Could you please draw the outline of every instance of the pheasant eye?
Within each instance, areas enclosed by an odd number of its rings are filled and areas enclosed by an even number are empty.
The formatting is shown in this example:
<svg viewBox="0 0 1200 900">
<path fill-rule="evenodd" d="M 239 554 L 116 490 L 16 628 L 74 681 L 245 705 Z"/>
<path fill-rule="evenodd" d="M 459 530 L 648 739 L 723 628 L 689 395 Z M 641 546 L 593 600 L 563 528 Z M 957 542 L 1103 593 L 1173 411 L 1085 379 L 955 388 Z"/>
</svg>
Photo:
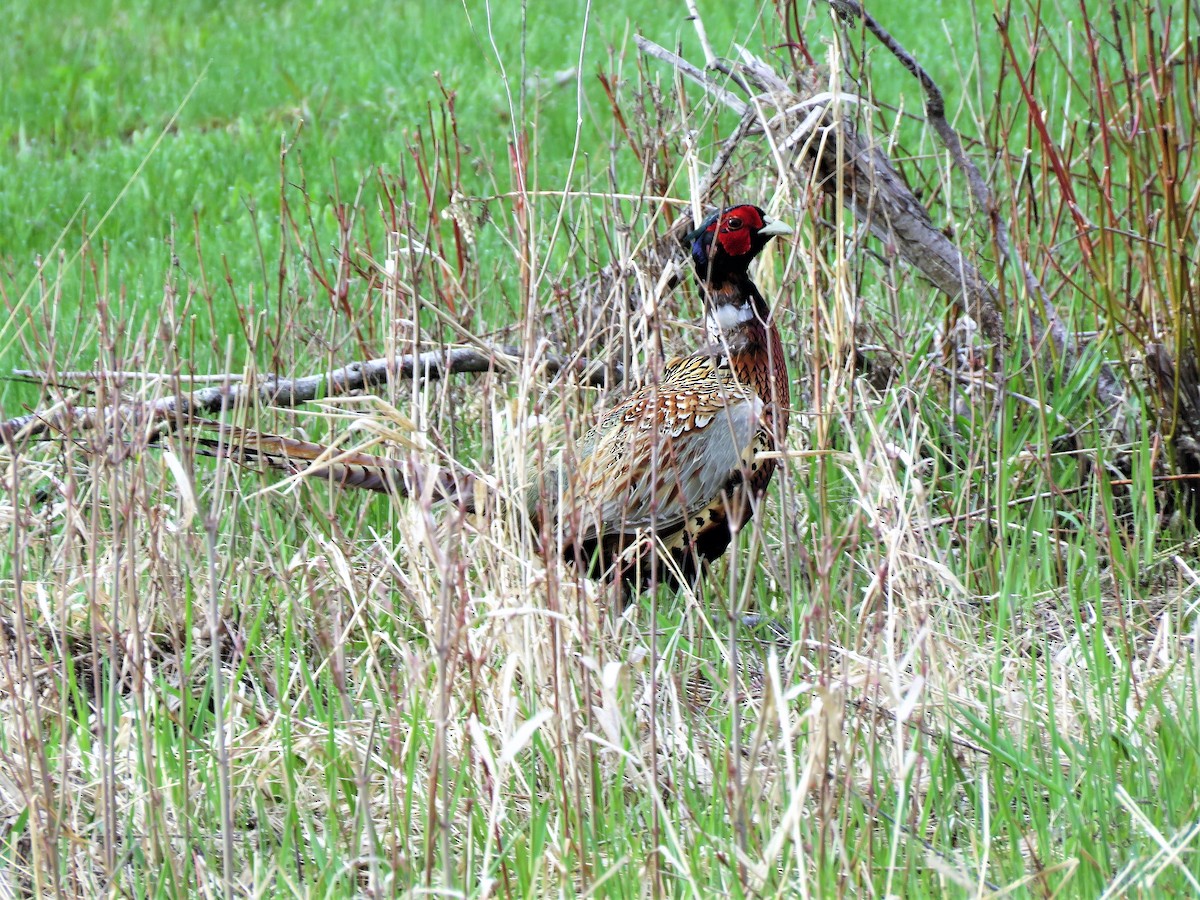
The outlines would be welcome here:
<svg viewBox="0 0 1200 900">
<path fill-rule="evenodd" d="M 735 216 L 736 217 L 730 217 L 725 220 L 726 228 L 729 230 L 733 230 L 740 229 L 743 224 L 741 219 Z"/>
</svg>

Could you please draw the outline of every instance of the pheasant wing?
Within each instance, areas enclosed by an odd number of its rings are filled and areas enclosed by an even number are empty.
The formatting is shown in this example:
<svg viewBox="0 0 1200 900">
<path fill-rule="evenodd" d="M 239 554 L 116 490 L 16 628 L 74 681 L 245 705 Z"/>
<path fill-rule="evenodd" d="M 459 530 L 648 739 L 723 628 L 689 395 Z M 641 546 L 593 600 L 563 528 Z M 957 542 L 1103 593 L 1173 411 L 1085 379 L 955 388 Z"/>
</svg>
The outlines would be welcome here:
<svg viewBox="0 0 1200 900">
<path fill-rule="evenodd" d="M 567 507 L 581 511 L 581 537 L 585 539 L 601 534 L 628 534 L 645 527 L 664 533 L 682 524 L 688 515 L 705 507 L 740 473 L 760 424 L 764 402 L 750 390 L 727 386 L 721 390 L 641 390 L 607 415 L 583 441 L 577 469 L 568 475 Z"/>
</svg>

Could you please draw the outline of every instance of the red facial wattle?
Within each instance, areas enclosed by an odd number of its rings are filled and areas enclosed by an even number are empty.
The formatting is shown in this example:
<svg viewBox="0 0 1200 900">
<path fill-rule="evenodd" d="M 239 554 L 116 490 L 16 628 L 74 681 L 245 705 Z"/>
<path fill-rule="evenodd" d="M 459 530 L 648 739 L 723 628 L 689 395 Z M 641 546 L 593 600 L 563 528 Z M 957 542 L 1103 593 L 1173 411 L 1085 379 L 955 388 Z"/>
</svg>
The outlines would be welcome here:
<svg viewBox="0 0 1200 900">
<path fill-rule="evenodd" d="M 749 228 L 743 225 L 735 230 L 727 230 L 723 227 L 716 236 L 724 253 L 732 257 L 743 256 L 751 251 L 751 234 Z"/>
</svg>

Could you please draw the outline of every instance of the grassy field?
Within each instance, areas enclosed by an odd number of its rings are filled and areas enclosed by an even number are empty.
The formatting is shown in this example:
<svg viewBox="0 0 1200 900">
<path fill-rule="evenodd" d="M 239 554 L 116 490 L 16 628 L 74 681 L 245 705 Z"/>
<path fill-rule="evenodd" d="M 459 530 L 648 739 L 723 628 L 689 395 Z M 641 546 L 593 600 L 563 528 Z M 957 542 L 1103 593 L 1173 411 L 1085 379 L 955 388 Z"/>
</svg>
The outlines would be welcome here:
<svg viewBox="0 0 1200 900">
<path fill-rule="evenodd" d="M 930 69 L 1029 266 L 1072 329 L 1087 335 L 1078 361 L 1029 351 L 1034 303 L 997 264 L 992 232 L 924 121 L 918 85 L 870 36 L 836 27 L 823 3 L 795 8 L 808 51 L 865 100 L 855 113 L 944 227 L 1007 293 L 1012 350 L 989 372 L 980 336 L 950 302 L 794 173 L 783 179 L 763 139 L 746 137 L 717 194 L 760 203 L 797 225 L 797 239 L 768 253 L 758 277 L 777 306 L 795 384 L 787 458 L 764 511 L 699 593 L 644 595 L 618 616 L 602 587 L 541 556 L 512 503 L 467 520 L 420 500 L 375 497 L 203 460 L 183 436 L 148 447 L 143 422 L 0 451 L 0 896 L 477 896 L 1180 895 L 1199 893 L 1200 725 L 1195 533 L 1160 478 L 1169 446 L 1139 361 L 1148 341 L 1190 340 L 1197 275 L 1195 22 L 1179 11 L 1138 4 L 1093 17 L 1094 40 L 1077 4 L 1006 10 L 880 2 L 869 8 Z M 364 358 L 475 338 L 605 353 L 637 374 L 659 354 L 698 345 L 696 292 L 682 287 L 655 309 L 615 310 L 605 346 L 580 332 L 587 278 L 616 260 L 639 260 L 738 121 L 634 49 L 634 33 L 704 61 L 687 8 L 654 2 L 267 4 L 120 2 L 14 3 L 0 59 L 0 414 L 167 396 L 189 375 L 308 374 Z M 548 423 L 577 427 L 613 397 L 518 362 L 484 374 L 392 383 L 376 394 L 282 410 L 251 404 L 224 413 L 230 422 L 483 471 L 500 500 L 516 497 Z M 698 3 L 712 45 L 733 57 L 735 41 L 781 66 L 797 37 L 773 5 Z M 1094 390 L 1105 360 L 1124 378 L 1129 414 L 1118 428 Z M 746 611 L 782 622 L 786 639 L 737 624 Z M 169 375 L 98 380 L 52 373 L 96 369 Z"/>
</svg>

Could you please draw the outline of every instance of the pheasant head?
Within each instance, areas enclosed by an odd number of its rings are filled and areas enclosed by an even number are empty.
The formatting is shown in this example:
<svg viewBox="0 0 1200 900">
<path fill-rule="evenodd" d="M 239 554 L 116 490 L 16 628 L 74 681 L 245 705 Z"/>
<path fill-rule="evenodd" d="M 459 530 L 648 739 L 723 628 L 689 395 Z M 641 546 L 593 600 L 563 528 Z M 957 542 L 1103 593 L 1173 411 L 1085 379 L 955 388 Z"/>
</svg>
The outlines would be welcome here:
<svg viewBox="0 0 1200 900">
<path fill-rule="evenodd" d="M 703 221 L 698 228 L 684 236 L 683 243 L 690 248 L 694 266 L 701 281 L 711 288 L 719 288 L 728 282 L 746 279 L 749 264 L 764 248 L 772 237 L 794 233 L 792 228 L 784 223 L 771 219 L 757 206 L 744 204 L 730 207 L 712 214 Z"/>
</svg>

